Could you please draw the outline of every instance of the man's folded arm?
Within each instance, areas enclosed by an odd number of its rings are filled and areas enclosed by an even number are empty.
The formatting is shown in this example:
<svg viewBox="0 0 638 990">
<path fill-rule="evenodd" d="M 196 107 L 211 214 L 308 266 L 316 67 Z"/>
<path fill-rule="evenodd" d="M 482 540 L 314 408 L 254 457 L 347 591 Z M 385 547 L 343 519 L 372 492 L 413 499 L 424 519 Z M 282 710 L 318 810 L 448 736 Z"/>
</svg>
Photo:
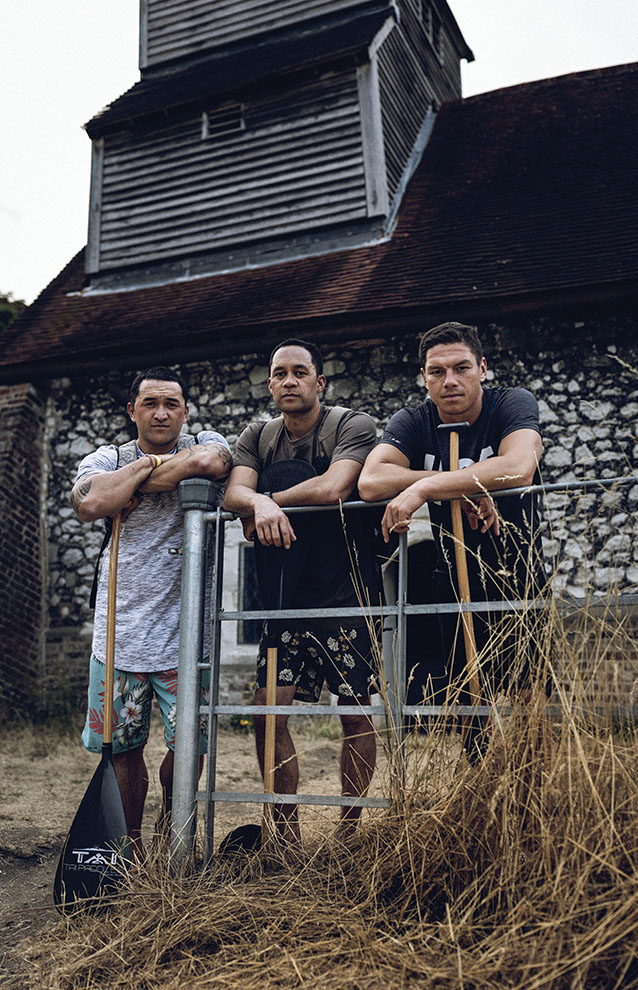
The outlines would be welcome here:
<svg viewBox="0 0 638 990">
<path fill-rule="evenodd" d="M 145 455 L 132 463 L 113 471 L 103 471 L 83 475 L 75 482 L 70 495 L 71 504 L 78 517 L 86 523 L 118 513 L 129 503 L 135 492 L 146 480 L 157 467 L 157 462 L 152 455 Z"/>
<path fill-rule="evenodd" d="M 369 454 L 362 469 L 358 484 L 360 495 L 366 501 L 382 501 L 393 497 L 413 483 L 438 472 L 411 469 L 408 457 L 391 444 L 380 442 Z"/>
<path fill-rule="evenodd" d="M 216 442 L 210 442 L 199 444 L 194 444 L 174 454 L 160 455 L 162 462 L 138 488 L 142 495 L 174 490 L 181 481 L 193 477 L 199 477 L 218 482 L 224 481 L 232 469 L 232 456 L 226 445 Z"/>
<path fill-rule="evenodd" d="M 330 464 L 329 468 L 322 474 L 308 479 L 288 489 L 278 492 L 273 492 L 273 498 L 279 506 L 286 507 L 301 505 L 334 505 L 349 498 L 355 488 L 363 465 L 359 461 L 349 458 L 340 458 Z"/>
</svg>

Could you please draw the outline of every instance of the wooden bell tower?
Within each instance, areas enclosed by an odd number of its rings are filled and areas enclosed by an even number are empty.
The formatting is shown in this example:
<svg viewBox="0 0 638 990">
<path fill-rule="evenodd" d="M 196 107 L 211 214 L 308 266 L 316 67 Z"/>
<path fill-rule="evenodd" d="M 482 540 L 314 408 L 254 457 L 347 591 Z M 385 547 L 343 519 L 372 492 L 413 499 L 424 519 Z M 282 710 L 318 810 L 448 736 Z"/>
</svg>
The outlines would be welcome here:
<svg viewBox="0 0 638 990">
<path fill-rule="evenodd" d="M 405 187 L 427 141 L 439 104 L 461 96 L 460 60 L 473 58 L 445 0 L 278 0 L 141 0 L 140 82 L 85 125 L 94 147 L 86 272 L 89 292 L 158 284 L 373 243 L 389 236 Z"/>
</svg>

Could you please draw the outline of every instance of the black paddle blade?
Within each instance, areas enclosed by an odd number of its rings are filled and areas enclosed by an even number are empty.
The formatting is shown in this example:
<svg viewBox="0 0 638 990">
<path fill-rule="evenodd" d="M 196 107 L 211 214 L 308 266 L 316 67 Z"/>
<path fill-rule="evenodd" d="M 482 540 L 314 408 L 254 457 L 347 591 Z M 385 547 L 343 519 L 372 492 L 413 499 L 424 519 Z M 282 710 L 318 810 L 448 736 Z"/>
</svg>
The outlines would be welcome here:
<svg viewBox="0 0 638 990">
<path fill-rule="evenodd" d="M 293 529 L 297 538 L 287 551 L 284 547 L 266 546 L 255 540 L 255 567 L 262 605 L 266 609 L 280 609 L 288 606 L 295 591 L 309 554 L 311 546 L 311 516 L 295 514 L 292 518 Z M 258 492 L 283 491 L 317 474 L 312 465 L 300 459 L 289 459 L 271 463 L 262 472 L 258 481 Z M 276 644 L 279 621 L 270 619 L 268 623 L 268 643 L 272 646 Z"/>
<path fill-rule="evenodd" d="M 288 550 L 282 547 L 271 547 L 255 542 L 255 561 L 257 577 L 263 607 L 267 609 L 286 608 L 295 590 L 308 556 L 311 544 L 311 530 L 312 520 L 310 516 L 294 514 L 291 518 L 297 539 Z M 270 463 L 259 476 L 258 488 L 259 492 L 272 491 L 284 491 L 303 481 L 316 476 L 316 470 L 307 462 L 296 458 Z"/>
<path fill-rule="evenodd" d="M 261 825 L 251 824 L 246 824 L 236 828 L 226 835 L 219 845 L 218 854 L 226 857 L 240 853 L 244 853 L 248 854 L 256 851 L 260 849 L 262 842 L 262 830 Z"/>
<path fill-rule="evenodd" d="M 70 829 L 58 863 L 53 892 L 55 904 L 63 914 L 72 910 L 87 899 L 97 899 L 116 890 L 124 878 L 130 857 L 129 841 L 121 797 L 110 753 L 103 750 L 102 759 L 86 791 Z M 93 900 L 84 906 L 96 905 L 98 900 Z"/>
<path fill-rule="evenodd" d="M 315 477 L 317 473 L 311 463 L 301 459 L 288 459 L 272 462 L 265 467 L 259 476 L 257 487 L 259 493 L 283 491 L 295 486 L 311 477 Z"/>
</svg>

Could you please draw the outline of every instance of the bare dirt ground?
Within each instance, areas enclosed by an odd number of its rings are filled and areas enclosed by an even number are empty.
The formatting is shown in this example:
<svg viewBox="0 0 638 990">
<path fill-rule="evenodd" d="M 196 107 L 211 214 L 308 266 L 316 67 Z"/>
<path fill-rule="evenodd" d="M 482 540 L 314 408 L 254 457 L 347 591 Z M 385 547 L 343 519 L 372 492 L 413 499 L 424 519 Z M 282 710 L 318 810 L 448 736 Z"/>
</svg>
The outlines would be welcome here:
<svg viewBox="0 0 638 990">
<path fill-rule="evenodd" d="M 52 891 L 54 877 L 62 845 L 79 804 L 100 759 L 84 750 L 77 734 L 66 736 L 55 730 L 29 727 L 10 732 L 4 729 L 0 735 L 0 975 L 15 973 L 21 965 L 24 945 L 44 927 L 57 923 L 59 917 L 53 906 Z M 300 761 L 300 791 L 312 794 L 338 794 L 341 733 L 337 720 L 304 718 L 293 728 Z M 246 792 L 262 790 L 254 749 L 254 736 L 228 728 L 219 732 L 217 789 Z M 165 751 L 161 726 L 154 723 L 146 752 L 150 781 L 144 821 L 144 841 L 151 838 L 161 805 L 161 791 L 157 772 Z M 216 843 L 236 825 L 260 821 L 260 805 L 217 804 L 215 823 Z M 338 808 L 301 808 L 302 830 L 333 828 L 338 818 Z M 379 766 L 371 793 L 381 794 L 385 760 L 379 746 Z"/>
</svg>

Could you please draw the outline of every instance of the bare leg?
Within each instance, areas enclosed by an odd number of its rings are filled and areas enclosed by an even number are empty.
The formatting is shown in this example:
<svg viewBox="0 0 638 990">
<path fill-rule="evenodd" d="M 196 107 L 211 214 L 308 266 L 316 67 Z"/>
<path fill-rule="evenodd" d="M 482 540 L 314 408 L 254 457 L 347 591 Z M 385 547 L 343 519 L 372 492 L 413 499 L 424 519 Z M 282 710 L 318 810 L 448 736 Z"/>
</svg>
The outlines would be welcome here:
<svg viewBox="0 0 638 990">
<path fill-rule="evenodd" d="M 373 726 L 369 715 L 342 715 L 341 720 L 344 738 L 341 756 L 341 782 L 343 795 L 364 796 L 367 792 L 373 775 L 376 759 L 376 739 Z M 361 813 L 361 807 L 342 806 L 339 831 L 343 836 L 355 828 Z M 339 697 L 338 704 L 352 704 L 352 699 Z M 357 700 L 363 705 L 370 705 L 370 698 Z"/>
<path fill-rule="evenodd" d="M 157 824 L 158 831 L 166 832 L 170 829 L 172 808 L 173 781 L 174 763 L 174 750 L 168 749 L 160 766 L 159 775 L 160 781 L 162 788 L 162 803 L 161 816 Z M 201 776 L 204 759 L 200 754 L 199 760 L 198 775 L 198 780 Z"/>
<path fill-rule="evenodd" d="M 288 729 L 288 716 L 278 716 L 276 720 L 275 737 L 275 790 L 283 794 L 297 792 L 299 776 L 298 763 L 295 747 Z M 275 824 L 282 838 L 291 843 L 298 845 L 301 841 L 297 805 L 280 805 L 274 804 Z M 254 715 L 253 720 L 255 732 L 257 755 L 262 775 L 264 775 L 264 753 L 266 716 Z M 295 692 L 295 686 L 289 687 L 277 687 L 276 704 L 291 705 Z M 255 695 L 255 704 L 262 705 L 266 703 L 266 688 L 259 688 Z"/>
<path fill-rule="evenodd" d="M 134 856 L 139 859 L 142 855 L 141 830 L 143 813 L 146 796 L 148 789 L 148 773 L 144 758 L 144 745 L 135 749 L 114 755 L 113 761 L 121 796 L 131 844 L 131 848 Z"/>
</svg>

